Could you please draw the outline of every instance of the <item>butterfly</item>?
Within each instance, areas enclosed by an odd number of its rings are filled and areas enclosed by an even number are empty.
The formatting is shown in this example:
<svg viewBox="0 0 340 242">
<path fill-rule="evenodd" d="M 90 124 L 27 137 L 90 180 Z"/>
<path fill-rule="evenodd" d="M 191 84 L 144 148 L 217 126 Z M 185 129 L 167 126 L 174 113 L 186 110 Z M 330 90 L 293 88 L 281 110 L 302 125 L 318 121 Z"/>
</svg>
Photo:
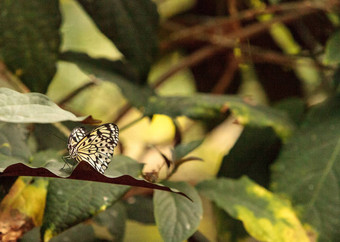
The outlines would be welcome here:
<svg viewBox="0 0 340 242">
<path fill-rule="evenodd" d="M 86 133 L 86 130 L 82 127 L 78 127 L 73 129 L 68 139 L 68 149 L 69 155 L 64 157 L 64 160 L 74 158 L 78 163 L 82 161 L 86 161 L 99 172 L 103 174 L 111 160 L 114 150 L 118 143 L 119 137 L 119 131 L 118 126 L 112 123 L 108 123 L 97 127 L 90 132 Z"/>
</svg>

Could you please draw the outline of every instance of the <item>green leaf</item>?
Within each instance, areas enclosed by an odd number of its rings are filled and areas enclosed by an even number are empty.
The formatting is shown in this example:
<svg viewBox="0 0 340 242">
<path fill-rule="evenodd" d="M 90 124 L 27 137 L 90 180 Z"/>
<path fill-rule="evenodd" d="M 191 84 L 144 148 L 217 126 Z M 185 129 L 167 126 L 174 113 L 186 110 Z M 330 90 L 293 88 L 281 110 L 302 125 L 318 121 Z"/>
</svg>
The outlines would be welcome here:
<svg viewBox="0 0 340 242">
<path fill-rule="evenodd" d="M 129 197 L 125 203 L 127 210 L 128 219 L 137 221 L 138 222 L 146 224 L 155 224 L 154 213 L 152 197 L 150 196 L 136 195 L 138 196 Z"/>
<path fill-rule="evenodd" d="M 332 34 L 332 35 L 328 40 L 326 46 L 325 61 L 329 64 L 336 64 L 340 63 L 340 31 L 338 31 Z"/>
<path fill-rule="evenodd" d="M 189 143 L 181 144 L 178 145 L 174 148 L 173 153 L 173 160 L 176 161 L 180 160 L 182 158 L 188 154 L 202 144 L 203 140 L 197 140 Z"/>
<path fill-rule="evenodd" d="M 27 131 L 24 125 L 19 124 L 15 124 L 1 123 L 0 121 L 0 162 L 1 166 L 0 167 L 0 171 L 4 170 L 3 168 L 11 164 L 24 161 L 29 159 L 31 155 L 30 151 L 26 143 L 26 139 L 27 139 L 26 135 Z"/>
<path fill-rule="evenodd" d="M 6 88 L 0 88 L 0 121 L 14 123 L 48 123 L 59 122 L 68 120 L 75 121 L 81 121 L 85 118 L 77 117 L 71 113 L 60 108 L 54 103 L 46 96 L 42 94 L 38 93 L 32 93 L 22 94 L 13 90 Z"/>
<path fill-rule="evenodd" d="M 40 239 L 39 233 L 40 227 L 34 227 L 34 228 L 25 233 L 20 239 L 19 241 L 22 242 L 26 242 L 39 241 Z"/>
<path fill-rule="evenodd" d="M 60 131 L 57 127 L 52 124 L 48 123 L 49 124 L 41 124 L 35 123 L 34 128 L 32 135 L 35 139 L 37 147 L 37 150 L 48 150 L 46 149 L 62 150 L 66 148 L 67 146 L 67 139 L 65 136 L 65 134 Z M 67 122 L 63 122 L 63 124 L 72 130 L 74 127 L 68 126 Z M 73 122 L 71 123 L 78 126 L 80 124 L 78 123 Z"/>
<path fill-rule="evenodd" d="M 149 99 L 149 102 L 145 108 L 144 114 L 147 116 L 151 116 L 154 114 L 164 114 L 173 117 L 181 116 L 183 115 L 193 119 L 208 119 L 215 118 L 223 113 L 229 108 L 240 124 L 258 127 L 272 127 L 279 136 L 284 139 L 290 136 L 294 128 L 294 126 L 285 113 L 279 111 L 268 107 L 256 105 L 251 105 L 240 98 L 235 96 L 219 95 L 197 94 L 192 96 L 182 96 L 162 97 L 154 96 Z"/>
<path fill-rule="evenodd" d="M 125 208 L 122 203 L 116 203 L 105 211 L 102 212 L 93 218 L 93 222 L 94 222 L 92 225 L 97 238 L 117 241 L 123 241 L 123 239 L 125 231 L 125 222 L 127 217 L 126 213 Z M 106 238 L 100 238 L 101 234 L 105 235 L 106 234 L 101 232 L 105 230 L 109 231 L 108 232 L 110 237 Z"/>
<path fill-rule="evenodd" d="M 93 217 L 92 219 L 85 222 L 77 225 L 69 229 L 55 237 L 51 239 L 51 242 L 66 241 L 86 241 L 90 242 L 97 241 L 123 241 L 124 234 L 125 230 L 125 226 L 126 214 L 124 207 L 121 203 L 117 203 L 110 207 L 106 210 Z"/>
<path fill-rule="evenodd" d="M 288 98 L 276 103 L 275 108 L 280 109 L 278 110 L 284 111 L 288 114 L 291 120 L 296 124 L 300 124 L 301 121 L 303 117 L 305 110 L 305 103 L 302 99 L 298 98 Z"/>
<path fill-rule="evenodd" d="M 142 107 L 146 105 L 148 98 L 154 94 L 153 90 L 149 87 L 145 85 L 141 86 L 141 85 L 136 84 L 136 77 L 131 69 L 127 66 L 121 62 L 117 61 L 111 61 L 104 59 L 95 59 L 91 58 L 85 54 L 71 53 L 69 52 L 63 55 L 63 60 L 72 62 L 76 64 L 80 69 L 86 73 L 96 76 L 97 78 L 115 83 L 121 90 L 123 94 L 129 101 L 132 105 L 138 107 Z"/>
<path fill-rule="evenodd" d="M 230 178 L 239 178 L 244 175 L 246 175 L 259 184 L 268 188 L 270 176 L 269 166 L 275 159 L 278 155 L 280 147 L 280 140 L 271 128 L 261 128 L 245 127 L 241 135 L 229 153 L 224 156 L 218 175 Z"/>
<path fill-rule="evenodd" d="M 11 71 L 21 76 L 22 81 L 33 91 L 41 92 L 45 93 L 56 71 L 57 56 L 60 42 L 59 29 L 61 22 L 61 18 L 59 8 L 59 1 L 55 0 L 47 1 L 34 0 L 30 1 L 20 0 L 5 0 L 0 2 L 1 15 L 0 16 L 0 56 Z"/>
<path fill-rule="evenodd" d="M 202 217 L 202 206 L 200 198 L 197 193 L 196 190 L 187 183 L 183 182 L 164 182 L 165 185 L 178 189 L 187 194 L 193 201 L 193 202 L 180 196 L 174 194 L 166 193 L 159 191 L 155 191 L 154 196 L 154 213 L 157 226 L 164 241 L 169 242 L 174 242 L 186 240 L 196 231 Z"/>
<path fill-rule="evenodd" d="M 303 123 L 302 122 L 302 127 L 305 128 L 313 127 L 329 121 L 330 119 L 334 120 L 330 122 L 335 122 L 339 119 L 340 113 L 340 94 L 337 94 L 337 95 L 316 106 L 309 110 Z"/>
<path fill-rule="evenodd" d="M 158 51 L 158 42 L 157 33 L 159 21 L 159 18 L 156 5 L 151 0 L 141 0 L 137 1 L 133 0 L 105 0 L 99 1 L 79 0 L 79 2 L 93 19 L 99 28 L 108 38 L 112 40 L 125 57 L 138 71 L 141 81 L 146 82 L 146 78 L 150 67 Z"/>
<path fill-rule="evenodd" d="M 92 217 L 99 212 L 104 210 L 121 198 L 121 197 L 130 187 L 102 183 L 83 181 L 55 179 L 51 179 L 48 189 L 45 212 L 41 234 L 45 241 L 70 227 Z M 130 172 L 135 173 L 135 164 L 130 164 L 130 168 L 119 163 L 113 163 L 115 170 L 122 172 L 126 172 L 127 168 Z"/>
<path fill-rule="evenodd" d="M 246 240 L 249 236 L 244 227 L 242 221 L 236 219 L 232 217 L 224 210 L 220 208 L 215 205 L 214 207 L 213 205 L 213 214 L 215 219 L 214 220 L 216 224 L 217 237 L 217 241 L 232 241 L 234 242 Z"/>
<path fill-rule="evenodd" d="M 340 235 L 340 231 L 338 229 L 340 225 L 340 212 L 339 208 L 340 200 L 339 194 L 340 180 L 340 95 L 339 95 L 315 107 L 309 112 L 306 119 L 301 128 L 290 140 L 283 148 L 279 158 L 273 167 L 273 188 L 275 192 L 284 194 L 292 200 L 293 205 L 299 208 L 301 218 L 304 222 L 308 223 L 318 232 L 320 241 L 334 241 L 338 239 Z"/>
<path fill-rule="evenodd" d="M 252 181 L 245 176 L 240 179 L 236 180 L 222 178 L 202 182 L 197 185 L 197 189 L 227 212 L 233 217 L 242 221 L 248 233 L 257 240 L 264 241 L 285 241 L 289 242 L 294 241 L 310 241 L 307 235 L 290 204 L 286 201 L 280 199 L 275 195 Z"/>
<path fill-rule="evenodd" d="M 99 212 L 104 210 L 109 206 L 116 202 L 129 188 L 125 186 L 112 185 L 92 182 L 71 180 L 51 179 L 49 185 L 46 201 L 46 205 L 41 234 L 45 241 L 74 225 L 92 217 Z"/>
<path fill-rule="evenodd" d="M 108 168 L 105 172 L 105 175 L 98 172 L 88 163 L 84 161 L 77 164 L 75 168 L 67 167 L 58 152 L 51 150 L 47 150 L 36 153 L 30 161 L 29 163 L 23 162 L 18 163 L 17 159 L 10 157 L 1 158 L 3 157 L 0 153 L 0 165 L 2 172 L 0 176 L 36 176 L 43 177 L 64 178 L 88 181 L 92 181 L 115 184 L 141 187 L 162 190 L 179 194 L 190 200 L 190 198 L 181 192 L 172 189 L 161 184 L 151 183 L 146 181 L 141 178 L 137 177 L 141 171 L 142 164 L 138 163 L 129 157 L 121 155 L 114 155 Z M 8 166 L 8 163 L 14 163 L 12 164 Z"/>
</svg>

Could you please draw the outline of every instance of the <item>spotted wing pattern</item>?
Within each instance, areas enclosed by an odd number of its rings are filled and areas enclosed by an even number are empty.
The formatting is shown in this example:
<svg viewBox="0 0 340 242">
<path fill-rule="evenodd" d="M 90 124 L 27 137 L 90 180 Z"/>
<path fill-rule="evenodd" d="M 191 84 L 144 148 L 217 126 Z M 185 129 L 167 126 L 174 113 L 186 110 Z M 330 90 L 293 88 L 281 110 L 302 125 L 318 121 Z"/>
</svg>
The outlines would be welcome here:
<svg viewBox="0 0 340 242">
<path fill-rule="evenodd" d="M 73 129 L 68 139 L 68 150 L 71 151 L 78 143 L 81 140 L 86 136 L 86 132 L 84 128 L 82 127 L 78 127 Z"/>
<path fill-rule="evenodd" d="M 81 128 L 76 129 L 70 134 L 69 142 L 75 141 L 79 138 L 81 138 L 74 146 L 74 143 L 69 144 L 69 149 L 70 157 L 75 159 L 77 162 L 84 161 L 88 162 L 92 166 L 98 171 L 102 174 L 106 170 L 113 154 L 114 150 L 118 143 L 119 130 L 117 126 L 113 123 L 109 123 L 100 126 L 95 129 L 86 135 L 82 139 L 82 134 Z"/>
</svg>

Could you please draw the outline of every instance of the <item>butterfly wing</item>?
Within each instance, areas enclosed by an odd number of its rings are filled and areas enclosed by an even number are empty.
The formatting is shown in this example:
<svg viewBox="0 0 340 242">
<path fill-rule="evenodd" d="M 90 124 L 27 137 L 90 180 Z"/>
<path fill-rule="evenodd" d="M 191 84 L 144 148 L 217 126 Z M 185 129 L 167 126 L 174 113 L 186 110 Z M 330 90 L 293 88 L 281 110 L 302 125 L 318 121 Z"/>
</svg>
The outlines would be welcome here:
<svg viewBox="0 0 340 242">
<path fill-rule="evenodd" d="M 98 171 L 104 173 L 105 169 L 107 168 L 112 156 L 114 151 L 114 147 L 116 147 L 118 143 L 118 138 L 119 132 L 118 128 L 115 124 L 109 123 L 111 124 L 105 124 L 98 127 L 92 131 L 83 138 L 76 146 L 77 152 L 77 156 L 74 158 L 79 162 L 83 160 L 86 161 Z"/>
<path fill-rule="evenodd" d="M 116 147 L 118 143 L 119 137 L 119 131 L 118 126 L 112 123 L 108 123 L 100 126 L 93 130 L 90 134 L 95 135 L 104 139 L 112 139 L 114 147 Z"/>
<path fill-rule="evenodd" d="M 79 128 L 74 128 L 71 133 L 68 139 L 68 150 L 70 154 L 71 156 L 72 154 L 74 149 L 80 140 L 81 140 L 86 136 L 86 132 L 84 128 L 82 127 L 77 127 Z"/>
</svg>

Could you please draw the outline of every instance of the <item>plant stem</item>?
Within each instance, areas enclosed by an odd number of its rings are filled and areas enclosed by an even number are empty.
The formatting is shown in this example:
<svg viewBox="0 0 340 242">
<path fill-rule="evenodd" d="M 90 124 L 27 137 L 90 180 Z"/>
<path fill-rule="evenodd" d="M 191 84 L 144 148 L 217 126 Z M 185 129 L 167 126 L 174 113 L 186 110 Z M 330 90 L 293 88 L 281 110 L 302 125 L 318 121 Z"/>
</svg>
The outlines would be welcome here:
<svg viewBox="0 0 340 242">
<path fill-rule="evenodd" d="M 126 125 L 121 128 L 120 127 L 120 131 L 122 131 L 129 128 L 131 126 L 138 122 L 144 118 L 143 114 L 142 116 L 132 121 Z"/>
</svg>

